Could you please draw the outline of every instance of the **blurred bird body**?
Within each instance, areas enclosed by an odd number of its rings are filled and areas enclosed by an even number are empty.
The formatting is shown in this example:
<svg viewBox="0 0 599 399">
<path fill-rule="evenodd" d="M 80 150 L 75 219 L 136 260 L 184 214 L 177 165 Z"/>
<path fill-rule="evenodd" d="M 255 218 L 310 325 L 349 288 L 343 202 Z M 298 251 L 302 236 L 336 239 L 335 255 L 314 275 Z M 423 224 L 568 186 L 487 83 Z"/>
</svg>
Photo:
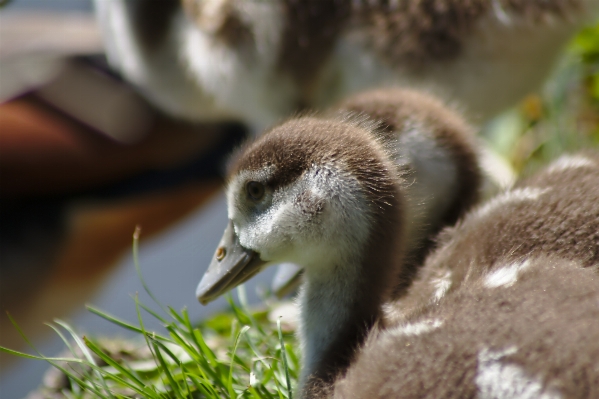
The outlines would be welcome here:
<svg viewBox="0 0 599 399">
<path fill-rule="evenodd" d="M 470 118 L 480 121 L 486 120 L 540 86 L 550 71 L 564 45 L 576 30 L 599 15 L 599 5 L 591 0 L 554 0 L 545 2 L 496 0 L 456 1 L 318 1 L 196 0 L 149 2 L 134 0 L 96 0 L 98 17 L 111 64 L 141 88 L 161 109 L 184 119 L 201 120 L 240 119 L 260 129 L 300 109 L 325 107 L 354 92 L 378 86 L 398 85 L 424 89 L 460 105 Z"/>
</svg>

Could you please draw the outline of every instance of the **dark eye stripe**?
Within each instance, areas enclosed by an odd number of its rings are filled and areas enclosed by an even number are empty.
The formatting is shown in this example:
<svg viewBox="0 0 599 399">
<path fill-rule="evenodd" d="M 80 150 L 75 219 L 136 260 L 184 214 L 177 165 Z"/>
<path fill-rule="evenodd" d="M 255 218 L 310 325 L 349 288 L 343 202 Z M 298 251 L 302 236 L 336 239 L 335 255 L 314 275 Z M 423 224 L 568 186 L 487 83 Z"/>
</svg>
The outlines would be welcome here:
<svg viewBox="0 0 599 399">
<path fill-rule="evenodd" d="M 249 181 L 246 185 L 246 191 L 249 197 L 253 200 L 259 200 L 263 197 L 265 192 L 265 188 L 264 185 L 258 182 L 254 181 Z"/>
</svg>

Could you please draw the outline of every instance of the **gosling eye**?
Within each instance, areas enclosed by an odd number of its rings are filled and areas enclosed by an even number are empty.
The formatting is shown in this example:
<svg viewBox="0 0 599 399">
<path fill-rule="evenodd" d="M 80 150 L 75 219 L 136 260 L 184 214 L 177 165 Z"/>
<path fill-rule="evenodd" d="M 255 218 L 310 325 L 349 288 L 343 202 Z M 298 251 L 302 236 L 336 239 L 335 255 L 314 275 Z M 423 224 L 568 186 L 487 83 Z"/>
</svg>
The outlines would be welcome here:
<svg viewBox="0 0 599 399">
<path fill-rule="evenodd" d="M 249 181 L 246 185 L 246 191 L 249 198 L 255 201 L 258 201 L 262 199 L 265 193 L 265 188 L 263 184 L 256 181 Z"/>
</svg>

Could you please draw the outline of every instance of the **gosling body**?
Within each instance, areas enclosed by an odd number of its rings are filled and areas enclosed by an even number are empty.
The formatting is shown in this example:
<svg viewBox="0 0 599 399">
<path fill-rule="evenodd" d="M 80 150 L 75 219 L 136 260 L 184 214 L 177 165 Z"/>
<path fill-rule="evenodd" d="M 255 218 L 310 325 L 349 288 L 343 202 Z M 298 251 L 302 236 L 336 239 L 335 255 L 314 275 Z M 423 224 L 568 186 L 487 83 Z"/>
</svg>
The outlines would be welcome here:
<svg viewBox="0 0 599 399">
<path fill-rule="evenodd" d="M 599 157 L 596 153 L 562 157 L 534 176 L 523 180 L 510 190 L 479 206 L 454 228 L 442 232 L 440 247 L 428 257 L 419 275 L 406 296 L 390 306 L 393 327 L 371 336 L 345 377 L 336 382 L 334 398 L 434 397 L 455 398 L 472 397 L 491 398 L 589 398 L 599 395 L 599 267 Z"/>
<path fill-rule="evenodd" d="M 424 397 L 592 397 L 599 389 L 598 269 L 599 243 L 599 168 L 595 157 L 568 157 L 470 212 L 457 226 L 443 232 L 437 249 L 427 257 L 421 270 L 407 260 L 409 207 L 404 190 L 407 176 L 395 161 L 398 151 L 391 143 L 389 132 L 366 120 L 301 117 L 277 126 L 244 149 L 232 168 L 227 193 L 230 224 L 221 246 L 234 255 L 214 260 L 198 287 L 197 296 L 206 303 L 271 264 L 290 261 L 306 268 L 300 296 L 300 339 L 303 361 L 299 392 L 302 398 L 340 397 L 345 398 Z M 399 293 L 392 291 L 401 281 L 409 281 Z"/>
<path fill-rule="evenodd" d="M 321 117 L 311 116 L 289 120 L 267 132 L 246 148 L 232 166 L 227 191 L 230 224 L 219 246 L 232 256 L 214 260 L 198 288 L 198 296 L 202 302 L 209 302 L 226 290 L 246 280 L 268 264 L 292 262 L 305 268 L 304 283 L 300 293 L 301 319 L 300 336 L 304 362 L 300 384 L 302 394 L 307 397 L 324 387 L 329 387 L 339 373 L 348 367 L 355 352 L 375 324 L 384 323 L 382 306 L 392 298 L 404 295 L 417 270 L 417 259 L 428 246 L 429 234 L 439 228 L 438 220 L 454 221 L 476 200 L 480 178 L 469 129 L 463 121 L 429 96 L 405 90 L 386 90 L 366 93 L 350 98 L 333 111 Z M 404 192 L 414 193 L 408 200 Z"/>
</svg>

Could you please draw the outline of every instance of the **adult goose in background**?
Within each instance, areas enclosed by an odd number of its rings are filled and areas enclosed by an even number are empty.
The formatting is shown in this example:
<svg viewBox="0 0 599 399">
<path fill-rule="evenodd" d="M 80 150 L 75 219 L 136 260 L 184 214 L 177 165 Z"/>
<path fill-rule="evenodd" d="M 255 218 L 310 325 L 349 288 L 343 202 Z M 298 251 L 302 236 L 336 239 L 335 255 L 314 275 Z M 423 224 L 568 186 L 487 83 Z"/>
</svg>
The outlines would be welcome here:
<svg viewBox="0 0 599 399">
<path fill-rule="evenodd" d="M 409 200 L 404 196 L 405 175 L 394 161 L 399 149 L 393 131 L 361 118 L 334 118 L 300 117 L 271 129 L 242 152 L 230 171 L 227 197 L 230 221 L 214 259 L 198 287 L 197 296 L 202 303 L 209 302 L 272 263 L 292 262 L 305 267 L 305 277 L 299 300 L 301 308 L 299 335 L 303 361 L 299 390 L 302 397 L 498 397 L 593 397 L 599 386 L 599 292 L 596 271 L 599 253 L 599 170 L 596 159 L 578 158 L 562 161 L 473 211 L 453 230 L 443 233 L 442 246 L 430 255 L 412 286 L 415 265 L 405 261 L 409 240 Z"/>
<path fill-rule="evenodd" d="M 411 281 L 429 233 L 438 228 L 440 219 L 452 223 L 476 200 L 480 178 L 469 128 L 462 120 L 429 96 L 411 91 L 395 89 L 370 92 L 348 99 L 335 111 L 321 117 L 309 116 L 293 119 L 267 132 L 246 148 L 234 164 L 229 179 L 227 195 L 230 222 L 212 264 L 198 288 L 197 295 L 204 304 L 255 274 L 267 263 L 291 262 L 304 267 L 306 280 L 301 296 L 302 315 L 301 340 L 305 351 L 301 385 L 307 388 L 319 381 L 330 383 L 337 372 L 346 368 L 352 355 L 374 324 L 381 321 L 382 304 L 392 296 L 401 296 Z"/>
<path fill-rule="evenodd" d="M 484 121 L 539 87 L 549 73 L 565 43 L 583 24 L 593 22 L 599 14 L 599 4 L 594 0 L 472 0 L 399 1 L 343 0 L 330 1 L 290 0 L 166 0 L 149 2 L 144 0 L 94 0 L 110 63 L 139 88 L 161 109 L 183 119 L 199 121 L 236 119 L 249 124 L 258 130 L 303 108 L 322 109 L 355 92 L 386 85 L 399 85 L 431 90 L 446 100 L 460 103 L 469 117 Z"/>
</svg>

